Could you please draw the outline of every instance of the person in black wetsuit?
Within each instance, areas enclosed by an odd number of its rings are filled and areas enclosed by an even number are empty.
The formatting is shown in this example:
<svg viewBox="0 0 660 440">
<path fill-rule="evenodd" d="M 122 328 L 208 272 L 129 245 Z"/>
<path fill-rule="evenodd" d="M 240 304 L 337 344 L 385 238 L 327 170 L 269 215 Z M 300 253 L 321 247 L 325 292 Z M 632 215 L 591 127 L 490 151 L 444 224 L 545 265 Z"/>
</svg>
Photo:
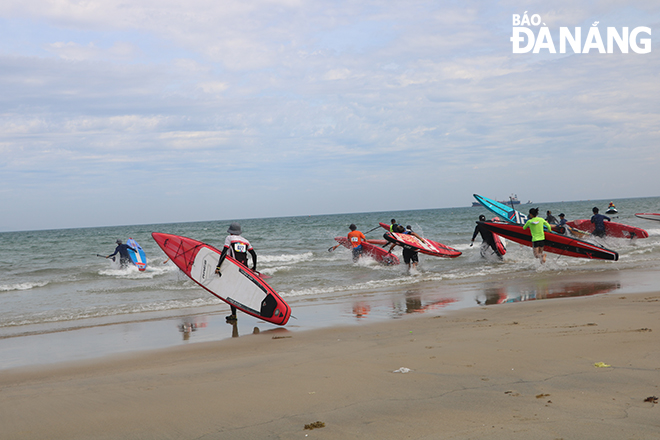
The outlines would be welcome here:
<svg viewBox="0 0 660 440">
<path fill-rule="evenodd" d="M 415 269 L 419 261 L 418 256 L 418 250 L 410 246 L 396 243 L 393 238 L 388 232 L 383 236 L 391 245 L 389 252 L 391 252 L 395 246 L 400 245 L 403 249 L 402 254 L 404 261 L 404 263 L 408 265 L 408 269 Z M 396 224 L 394 220 L 391 227 L 393 231 L 401 234 L 412 235 L 423 241 L 423 238 L 421 237 L 412 230 L 409 224 L 405 229 L 401 224 Z M 383 246 L 384 248 L 387 244 Z"/>
<path fill-rule="evenodd" d="M 390 233 L 391 232 L 387 232 L 382 236 L 387 240 L 385 241 L 389 242 L 382 246 L 384 248 L 389 245 L 391 244 L 391 245 L 388 251 L 389 252 L 391 253 L 394 248 L 397 244 L 394 240 L 394 239 Z M 390 231 L 392 232 L 399 233 L 403 233 L 405 232 L 405 228 L 401 225 L 394 223 L 390 227 Z"/>
<path fill-rule="evenodd" d="M 408 269 L 415 269 L 419 263 L 418 254 L 418 250 L 407 246 L 403 246 L 402 254 L 404 261 L 408 266 Z M 407 225 L 405 229 L 404 234 L 414 236 L 423 242 L 425 240 L 413 231 L 412 230 L 410 225 Z"/>
<path fill-rule="evenodd" d="M 107 256 L 106 258 L 110 258 L 113 257 L 119 253 L 120 257 L 120 268 L 126 268 L 131 261 L 128 251 L 129 249 L 135 252 L 137 251 L 126 244 L 123 244 L 121 240 L 116 241 L 117 246 L 113 254 Z"/>
<path fill-rule="evenodd" d="M 493 235 L 493 233 L 484 227 L 479 223 L 477 223 L 471 240 L 470 247 L 472 247 L 477 234 L 480 234 L 482 238 L 482 248 L 486 244 L 491 247 L 496 255 L 502 260 L 502 256 L 498 250 Z M 478 217 L 480 222 L 486 221 L 486 218 L 483 214 Z M 484 256 L 483 251 L 482 252 L 482 256 Z"/>
<path fill-rule="evenodd" d="M 606 233 L 605 227 L 604 220 L 611 221 L 611 219 L 605 215 L 599 214 L 599 209 L 595 206 L 592 210 L 594 215 L 591 218 L 591 223 L 594 223 L 595 227 L 592 235 L 599 237 L 605 237 Z"/>
<path fill-rule="evenodd" d="M 391 219 L 391 223 L 389 228 L 389 232 L 384 233 L 383 237 L 388 241 L 391 242 L 391 239 L 387 238 L 390 232 L 405 232 L 405 228 L 401 225 L 398 224 L 395 219 Z M 395 246 L 393 245 L 390 249 L 390 251 Z M 403 228 L 401 229 L 403 230 L 399 231 L 399 228 Z"/>
<path fill-rule="evenodd" d="M 252 271 L 256 272 L 257 266 L 257 255 L 249 241 L 242 236 L 242 229 L 240 223 L 231 223 L 227 231 L 228 235 L 225 240 L 224 246 L 215 273 L 221 276 L 220 268 L 226 256 L 229 255 L 237 261 L 248 267 L 248 252 L 252 258 Z M 227 322 L 235 322 L 237 319 L 237 311 L 236 307 L 230 304 L 231 314 L 226 317 Z"/>
<path fill-rule="evenodd" d="M 391 219 L 391 223 L 390 228 L 389 227 L 390 232 L 397 232 L 398 230 L 399 225 L 396 221 L 395 219 Z"/>
</svg>

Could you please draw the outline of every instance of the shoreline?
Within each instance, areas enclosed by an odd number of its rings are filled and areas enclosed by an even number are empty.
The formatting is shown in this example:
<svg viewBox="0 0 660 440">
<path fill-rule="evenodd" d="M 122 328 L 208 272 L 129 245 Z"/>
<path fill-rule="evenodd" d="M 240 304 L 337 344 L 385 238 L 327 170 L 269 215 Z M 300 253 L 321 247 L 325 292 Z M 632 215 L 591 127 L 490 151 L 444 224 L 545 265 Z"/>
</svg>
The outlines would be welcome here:
<svg viewBox="0 0 660 440">
<path fill-rule="evenodd" d="M 593 273 L 540 273 L 518 279 L 481 280 L 477 279 L 421 283 L 403 290 L 397 286 L 372 291 L 354 292 L 307 301 L 293 298 L 291 302 L 296 319 L 292 318 L 285 327 L 277 327 L 241 313 L 237 326 L 228 325 L 224 319 L 229 307 L 223 304 L 168 314 L 128 320 L 133 317 L 111 317 L 109 321 L 91 321 L 78 328 L 66 328 L 0 338 L 0 372 L 10 369 L 92 359 L 223 340 L 250 335 L 256 331 L 278 331 L 296 334 L 305 331 L 343 326 L 361 326 L 393 321 L 413 315 L 446 315 L 465 309 L 488 307 L 508 302 L 518 302 L 568 296 L 588 296 L 602 294 L 622 294 L 653 291 L 660 285 L 660 274 L 656 271 L 634 270 L 613 270 Z"/>
<path fill-rule="evenodd" d="M 458 310 L 446 315 L 424 315 L 357 326 L 342 326 L 279 334 L 266 332 L 246 337 L 199 343 L 72 363 L 7 370 L 0 373 L 0 422 L 8 438 L 94 439 L 127 438 L 257 438 L 268 439 L 291 438 L 429 438 L 546 439 L 567 438 L 657 438 L 659 407 L 645 398 L 660 395 L 657 377 L 660 367 L 660 308 L 660 291 L 572 298 L 559 301 L 537 301 Z M 325 427 L 306 431 L 304 426 L 321 420 Z M 600 361 L 610 367 L 595 367 Z"/>
</svg>

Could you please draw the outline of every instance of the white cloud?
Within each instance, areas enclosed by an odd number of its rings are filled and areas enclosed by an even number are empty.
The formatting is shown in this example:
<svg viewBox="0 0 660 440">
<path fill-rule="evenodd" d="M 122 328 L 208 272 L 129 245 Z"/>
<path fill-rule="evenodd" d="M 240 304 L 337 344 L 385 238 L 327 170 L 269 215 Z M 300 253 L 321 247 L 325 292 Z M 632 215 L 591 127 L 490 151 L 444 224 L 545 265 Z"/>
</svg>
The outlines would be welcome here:
<svg viewBox="0 0 660 440">
<path fill-rule="evenodd" d="M 345 68 L 340 68 L 338 69 L 334 69 L 324 74 L 322 78 L 325 80 L 331 81 L 336 80 L 342 80 L 347 79 L 351 75 L 351 71 L 349 69 Z"/>
<path fill-rule="evenodd" d="M 134 59 L 140 52 L 134 45 L 126 42 L 116 42 L 109 48 L 105 49 L 98 47 L 95 43 L 91 42 L 86 45 L 82 45 L 74 42 L 56 42 L 45 45 L 45 49 L 62 59 L 72 61 L 83 61 L 104 60 L 108 59 L 113 60 L 122 60 L 129 61 Z"/>
<path fill-rule="evenodd" d="M 32 1 L 0 4 L 0 20 L 19 20 L 33 27 L 7 37 L 0 47 L 0 186 L 14 190 L 2 193 L 0 205 L 14 204 L 10 220 L 0 220 L 0 229 L 23 223 L 25 204 L 38 205 L 44 198 L 85 197 L 97 191 L 111 202 L 119 197 L 104 188 L 111 179 L 122 198 L 129 188 L 121 177 L 136 171 L 146 180 L 144 223 L 162 221 L 148 216 L 148 200 L 161 198 L 158 188 L 166 188 L 184 204 L 195 204 L 209 188 L 219 187 L 255 198 L 270 187 L 268 216 L 345 210 L 341 195 L 359 175 L 361 196 L 376 207 L 381 205 L 383 181 L 410 207 L 461 206 L 485 186 L 498 194 L 511 193 L 511 182 L 523 182 L 533 174 L 573 179 L 579 163 L 589 163 L 579 171 L 586 184 L 570 191 L 582 198 L 609 197 L 617 191 L 640 197 L 639 188 L 651 188 L 652 166 L 657 167 L 660 136 L 657 71 L 660 67 L 657 53 L 556 56 L 512 55 L 510 39 L 512 13 L 522 13 L 519 3 L 498 4 L 484 0 L 447 4 L 429 1 L 402 3 L 278 1 L 245 2 L 103 1 Z M 658 7 L 649 2 L 553 2 L 533 2 L 524 8 L 564 27 L 596 19 L 604 23 L 618 12 L 634 25 L 658 22 Z M 538 200 L 568 199 L 563 188 L 551 184 L 526 197 Z M 34 224 L 38 227 L 96 225 L 105 214 L 101 208 L 96 217 L 75 213 L 72 225 Z M 600 180 L 603 168 L 617 166 L 617 183 Z M 408 177 L 416 184 L 414 197 L 405 190 Z M 309 193 L 334 202 L 315 205 Z M 203 218 L 211 218 L 218 212 L 209 207 Z M 51 188 L 40 194 L 34 185 Z"/>
</svg>

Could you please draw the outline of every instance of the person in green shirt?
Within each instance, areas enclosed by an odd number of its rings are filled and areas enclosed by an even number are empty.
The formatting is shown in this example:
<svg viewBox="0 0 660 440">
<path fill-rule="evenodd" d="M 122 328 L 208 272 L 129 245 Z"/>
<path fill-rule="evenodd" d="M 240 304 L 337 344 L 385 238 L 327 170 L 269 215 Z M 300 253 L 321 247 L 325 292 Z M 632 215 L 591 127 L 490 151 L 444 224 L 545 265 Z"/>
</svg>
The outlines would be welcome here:
<svg viewBox="0 0 660 440">
<path fill-rule="evenodd" d="M 551 225 L 544 219 L 538 216 L 538 208 L 531 208 L 529 211 L 529 220 L 523 225 L 523 229 L 528 229 L 529 227 L 532 236 L 532 240 L 534 256 L 540 259 L 542 264 L 546 262 L 546 256 L 544 252 L 545 236 L 544 228 L 546 227 L 551 232 Z"/>
</svg>

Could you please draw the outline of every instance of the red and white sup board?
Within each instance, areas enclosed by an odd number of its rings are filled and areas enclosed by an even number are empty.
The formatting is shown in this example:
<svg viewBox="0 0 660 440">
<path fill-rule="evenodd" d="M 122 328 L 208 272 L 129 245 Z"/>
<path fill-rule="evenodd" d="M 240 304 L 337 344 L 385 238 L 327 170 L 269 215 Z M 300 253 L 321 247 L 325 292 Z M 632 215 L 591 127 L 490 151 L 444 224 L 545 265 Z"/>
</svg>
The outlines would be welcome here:
<svg viewBox="0 0 660 440">
<path fill-rule="evenodd" d="M 660 221 L 660 213 L 636 213 L 635 216 L 639 218 L 650 220 Z"/>
<path fill-rule="evenodd" d="M 386 244 L 387 240 L 368 240 L 368 242 L 362 242 L 363 250 L 363 254 L 372 257 L 377 261 L 389 265 L 398 265 L 400 262 L 397 256 L 376 245 L 372 244 L 374 242 L 382 242 L 382 244 Z M 353 249 L 347 237 L 340 236 L 335 238 L 336 241 L 348 249 Z"/>
<path fill-rule="evenodd" d="M 291 308 L 258 274 L 231 257 L 226 256 L 220 267 L 221 276 L 215 273 L 222 252 L 200 241 L 176 235 L 155 232 L 151 235 L 161 248 L 167 255 L 185 274 L 202 287 L 220 299 L 234 306 L 238 309 L 252 316 L 277 325 L 285 325 L 291 316 Z"/>
<path fill-rule="evenodd" d="M 608 221 L 604 221 L 606 236 L 609 236 L 619 238 L 648 238 L 648 233 L 644 229 L 619 223 Z M 594 223 L 591 222 L 590 219 L 584 219 L 580 220 L 568 221 L 566 224 L 571 227 L 585 232 L 592 233 L 595 227 Z"/>
<path fill-rule="evenodd" d="M 424 238 L 421 240 L 413 235 L 389 232 L 385 234 L 389 237 L 389 240 L 399 245 L 412 248 L 417 251 L 429 255 L 443 257 L 454 258 L 460 256 L 462 252 L 443 244 Z M 390 225 L 381 222 L 380 226 L 389 231 Z"/>
<path fill-rule="evenodd" d="M 498 251 L 499 255 L 502 256 L 506 254 L 506 242 L 504 238 L 497 234 L 493 233 L 493 238 Z M 500 221 L 499 217 L 495 217 L 491 219 L 493 220 L 491 221 Z"/>
</svg>

